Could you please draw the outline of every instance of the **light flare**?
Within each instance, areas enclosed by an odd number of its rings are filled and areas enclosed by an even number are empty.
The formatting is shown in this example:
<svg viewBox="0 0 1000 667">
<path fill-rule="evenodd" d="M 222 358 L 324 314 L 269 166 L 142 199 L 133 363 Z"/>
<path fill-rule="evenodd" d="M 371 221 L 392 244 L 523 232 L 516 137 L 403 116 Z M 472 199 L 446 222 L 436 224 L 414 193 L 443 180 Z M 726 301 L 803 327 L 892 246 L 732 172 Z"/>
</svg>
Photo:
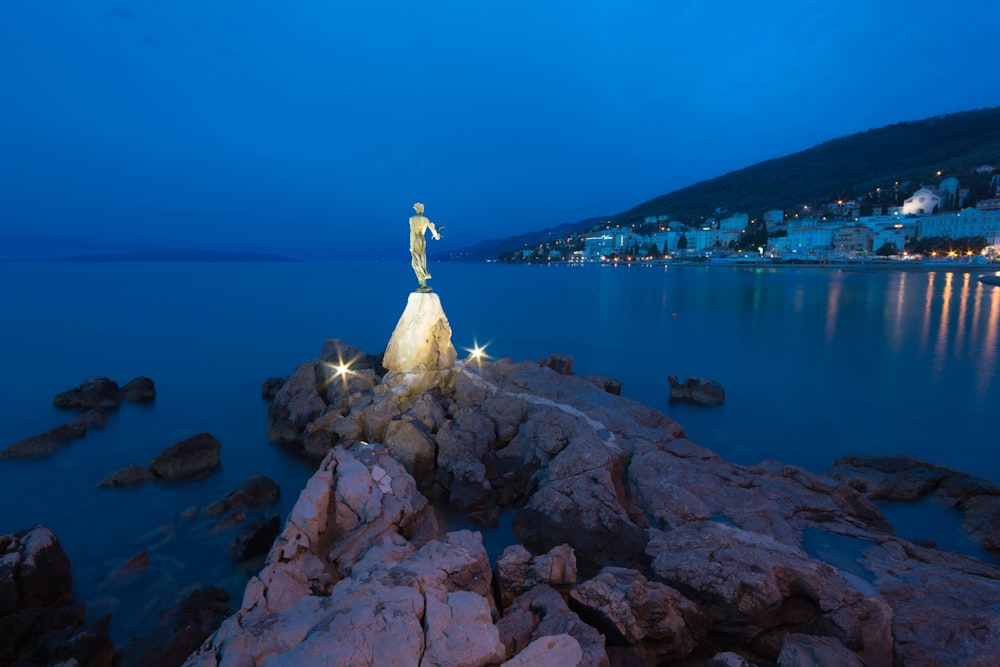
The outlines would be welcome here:
<svg viewBox="0 0 1000 667">
<path fill-rule="evenodd" d="M 490 343 L 481 346 L 474 339 L 473 348 L 463 348 L 469 353 L 468 360 L 480 364 L 484 361 L 488 361 L 491 357 L 484 352 Z"/>
</svg>

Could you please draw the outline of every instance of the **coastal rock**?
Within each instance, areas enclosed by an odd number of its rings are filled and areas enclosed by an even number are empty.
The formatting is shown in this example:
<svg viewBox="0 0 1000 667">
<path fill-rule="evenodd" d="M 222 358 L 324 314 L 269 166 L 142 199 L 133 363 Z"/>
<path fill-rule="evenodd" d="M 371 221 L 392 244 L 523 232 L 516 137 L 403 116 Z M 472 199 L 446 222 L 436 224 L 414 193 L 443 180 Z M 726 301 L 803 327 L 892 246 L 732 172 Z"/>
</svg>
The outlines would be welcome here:
<svg viewBox="0 0 1000 667">
<path fill-rule="evenodd" d="M 220 464 L 221 444 L 215 437 L 207 433 L 201 433 L 173 445 L 165 449 L 150 462 L 150 470 L 157 477 L 165 480 L 172 481 L 188 478 L 206 473 L 217 468 Z"/>
<path fill-rule="evenodd" d="M 225 621 L 214 635 L 187 659 L 186 665 L 288 665 L 413 664 L 419 655 L 429 664 L 482 665 L 499 664 L 508 658 L 492 620 L 490 568 L 480 535 L 464 530 L 437 539 L 433 511 L 417 490 L 414 479 L 380 446 L 347 443 L 333 449 L 307 484 L 266 559 L 265 567 L 247 586 L 241 610 Z"/>
<path fill-rule="evenodd" d="M 73 585 L 69 560 L 55 535 L 43 526 L 37 526 L 29 530 L 0 536 L 0 664 L 54 664 L 71 660 L 84 667 L 111 667 L 115 652 L 108 634 L 108 618 L 100 619 L 88 628 L 85 624 L 84 606 L 73 603 Z"/>
<path fill-rule="evenodd" d="M 261 398 L 267 401 L 272 401 L 285 383 L 287 378 L 281 377 L 270 377 L 263 382 L 261 388 Z"/>
<path fill-rule="evenodd" d="M 589 623 L 602 632 L 609 644 L 630 646 L 643 664 L 663 664 L 684 658 L 692 653 L 707 633 L 707 620 L 698 607 L 673 588 L 656 582 L 650 582 L 637 571 L 621 568 L 605 568 L 595 577 L 575 587 L 570 594 L 570 607 Z"/>
<path fill-rule="evenodd" d="M 122 657 L 120 667 L 175 667 L 183 662 L 187 656 L 197 649 L 211 633 L 230 614 L 229 595 L 225 590 L 211 586 L 204 589 L 196 589 L 163 611 L 157 619 L 155 631 L 131 641 L 122 647 Z"/>
<path fill-rule="evenodd" d="M 527 610 L 509 596 L 543 574 L 531 572 L 533 556 L 567 544 L 576 559 L 577 599 L 569 598 L 579 618 L 604 628 L 609 642 L 595 658 L 594 643 L 575 633 L 585 660 L 632 664 L 692 650 L 686 657 L 715 655 L 715 664 L 775 664 L 789 633 L 824 638 L 816 646 L 842 647 L 871 667 L 893 664 L 932 666 L 970 663 L 1000 653 L 1000 570 L 971 558 L 922 548 L 896 537 L 872 500 L 858 489 L 825 476 L 769 460 L 749 467 L 729 463 L 688 439 L 682 427 L 661 412 L 606 391 L 586 378 L 558 373 L 536 363 L 500 359 L 438 370 L 386 373 L 371 390 L 347 394 L 328 428 L 373 442 L 399 438 L 397 452 L 422 451 L 422 465 L 407 461 L 415 474 L 434 468 L 419 484 L 480 518 L 495 516 L 498 508 L 514 508 L 513 531 L 527 551 L 511 550 L 496 576 L 503 615 L 506 660 L 536 639 L 565 633 L 553 625 L 533 635 L 538 619 L 561 617 L 559 592 L 540 582 L 522 593 Z M 397 582 L 391 568 L 429 543 L 374 517 L 399 479 L 413 477 L 382 448 L 340 439 L 306 489 L 270 554 L 280 553 L 247 588 L 244 608 L 279 615 L 298 605 L 310 609 L 337 588 Z M 989 524 L 991 491 L 972 478 L 941 479 L 936 491 L 944 503 L 969 503 L 983 525 Z M 391 603 L 405 606 L 404 619 L 427 601 L 396 590 Z M 427 638 L 414 629 L 406 646 L 417 647 Z"/>
<path fill-rule="evenodd" d="M 241 531 L 230 546 L 228 552 L 235 562 L 242 562 L 266 553 L 270 548 L 274 540 L 280 532 L 281 522 L 276 514 L 265 514 L 254 519 Z"/>
<path fill-rule="evenodd" d="M 280 499 L 280 487 L 275 481 L 267 477 L 259 475 L 255 475 L 246 479 L 240 486 L 226 494 L 223 498 L 205 507 L 202 512 L 208 516 L 218 516 L 235 511 L 262 508 L 275 502 Z"/>
<path fill-rule="evenodd" d="M 120 387 L 116 382 L 105 377 L 93 377 L 86 380 L 77 387 L 56 395 L 53 400 L 53 405 L 60 408 L 83 409 L 91 409 L 95 408 L 112 409 L 118 408 L 122 400 Z"/>
<path fill-rule="evenodd" d="M 139 485 L 152 480 L 156 478 L 149 469 L 135 464 L 133 464 L 108 476 L 98 483 L 98 487 L 127 487 Z"/>
<path fill-rule="evenodd" d="M 790 633 L 784 636 L 782 640 L 782 648 L 777 661 L 778 667 L 823 667 L 827 665 L 836 665 L 840 667 L 868 667 L 861 659 L 833 637 L 819 637 L 810 635 Z"/>
<path fill-rule="evenodd" d="M 122 400 L 133 402 L 144 403 L 154 402 L 156 395 L 155 384 L 153 380 L 144 376 L 140 376 L 131 380 L 121 387 L 120 394 Z"/>
<path fill-rule="evenodd" d="M 518 544 L 506 547 L 496 564 L 496 582 L 501 608 L 505 609 L 517 597 L 539 584 L 545 584 L 563 594 L 568 594 L 569 590 L 577 581 L 577 570 L 575 556 L 572 549 L 567 545 L 561 545 L 540 556 L 534 556 L 522 546 Z"/>
<path fill-rule="evenodd" d="M 393 332 L 385 352 L 382 363 L 387 370 L 397 373 L 407 373 L 419 367 L 431 370 L 451 368 L 456 361 L 457 353 L 451 342 L 452 331 L 437 294 L 412 292 L 408 298 L 406 307 Z"/>
<path fill-rule="evenodd" d="M 501 639 L 508 655 L 518 655 L 534 642 L 545 637 L 569 635 L 575 639 L 580 647 L 582 656 L 578 664 L 582 667 L 611 667 L 605 647 L 605 639 L 597 630 L 583 622 L 577 614 L 571 611 L 559 593 L 546 585 L 538 585 L 514 600 L 497 623 Z"/>
<path fill-rule="evenodd" d="M 956 509 L 962 514 L 963 526 L 967 533 L 985 549 L 1000 553 L 1000 488 L 988 480 L 952 469 L 901 456 L 849 456 L 836 460 L 829 472 L 831 476 L 858 490 L 874 500 L 912 501 L 928 496 L 933 497 L 945 505 Z"/>
<path fill-rule="evenodd" d="M 583 652 L 578 641 L 568 634 L 544 636 L 533 641 L 512 659 L 503 663 L 500 667 L 535 667 L 542 664 L 548 667 L 577 667 L 583 661 Z"/>
<path fill-rule="evenodd" d="M 278 392 L 268 408 L 267 419 L 267 431 L 269 440 L 273 443 L 297 448 L 301 446 L 307 425 L 321 415 L 326 410 L 326 404 L 321 397 L 316 384 L 316 361 L 298 366 Z"/>
<path fill-rule="evenodd" d="M 781 636 L 797 629 L 823 628 L 823 634 L 836 637 L 860 656 L 867 665 L 893 665 L 892 609 L 877 596 L 863 594 L 835 568 L 811 558 L 798 547 L 712 520 L 666 532 L 654 530 L 647 551 L 652 560 L 651 567 L 657 578 L 696 601 L 709 618 L 712 630 L 749 645 L 760 655 L 773 659 L 779 655 Z"/>
<path fill-rule="evenodd" d="M 93 408 L 66 424 L 61 425 L 35 436 L 30 437 L 15 443 L 0 451 L 0 459 L 34 458 L 48 455 L 54 452 L 58 446 L 85 436 L 89 428 L 104 426 L 108 420 L 108 415 L 103 409 Z"/>
<path fill-rule="evenodd" d="M 695 377 L 687 378 L 682 384 L 675 375 L 671 374 L 668 378 L 670 389 L 670 402 L 676 402 L 681 401 L 694 403 L 702 405 L 717 405 L 723 403 L 725 399 L 725 390 L 719 382 Z"/>
</svg>

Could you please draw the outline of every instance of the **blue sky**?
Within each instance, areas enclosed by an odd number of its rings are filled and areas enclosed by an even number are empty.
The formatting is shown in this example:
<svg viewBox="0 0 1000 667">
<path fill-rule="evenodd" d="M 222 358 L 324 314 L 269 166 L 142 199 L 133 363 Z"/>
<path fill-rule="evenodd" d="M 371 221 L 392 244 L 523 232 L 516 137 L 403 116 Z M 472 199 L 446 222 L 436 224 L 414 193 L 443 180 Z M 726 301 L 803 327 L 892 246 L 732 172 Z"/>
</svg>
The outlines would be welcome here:
<svg viewBox="0 0 1000 667">
<path fill-rule="evenodd" d="M 308 259 L 369 255 L 407 259 L 407 219 L 414 201 L 425 201 L 428 217 L 447 229 L 434 251 L 616 212 L 683 186 L 845 135 L 905 120 L 1000 105 L 994 30 L 1000 23 L 1000 3 L 848 0 L 844 2 L 562 1 L 537 0 L 405 2 L 122 0 L 106 4 L 73 0 L 18 0 L 0 6 L 0 259 L 164 247 L 194 247 L 277 253 Z"/>
</svg>

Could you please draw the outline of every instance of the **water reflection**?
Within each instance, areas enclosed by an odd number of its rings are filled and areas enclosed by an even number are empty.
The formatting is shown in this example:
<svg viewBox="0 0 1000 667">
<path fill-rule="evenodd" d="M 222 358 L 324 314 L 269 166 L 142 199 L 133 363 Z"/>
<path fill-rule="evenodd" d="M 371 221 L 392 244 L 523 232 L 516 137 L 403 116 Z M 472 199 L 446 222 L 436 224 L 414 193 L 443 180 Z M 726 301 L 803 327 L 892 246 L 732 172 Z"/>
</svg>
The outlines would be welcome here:
<svg viewBox="0 0 1000 667">
<path fill-rule="evenodd" d="M 836 329 L 836 325 L 839 308 L 842 289 L 842 283 L 840 279 L 836 279 L 831 281 L 827 299 L 826 318 L 825 330 L 827 344 L 832 343 Z"/>
<path fill-rule="evenodd" d="M 998 330 L 1000 326 L 1000 287 L 992 287 L 986 337 L 977 371 L 977 398 L 982 399 L 985 395 L 991 384 L 996 368 L 997 342 Z"/>
<path fill-rule="evenodd" d="M 896 298 L 895 318 L 891 336 L 891 346 L 894 351 L 898 351 L 902 340 L 904 313 L 903 306 L 905 299 L 907 272 L 901 272 L 899 276 Z M 894 285 L 893 281 L 887 281 L 887 296 L 886 301 L 889 302 L 890 295 Z"/>
<path fill-rule="evenodd" d="M 931 316 L 931 310 L 934 294 L 934 284 L 937 273 L 931 272 L 928 277 L 928 285 L 925 293 L 924 316 L 922 321 L 920 343 L 920 349 L 921 353 L 926 352 L 929 339 L 929 335 Z"/>
<path fill-rule="evenodd" d="M 960 358 L 964 345 L 964 341 L 966 333 L 965 327 L 970 287 L 970 273 L 964 273 L 963 280 L 959 301 L 960 299 L 958 322 L 954 349 L 955 358 Z"/>
<path fill-rule="evenodd" d="M 948 339 L 949 316 L 952 292 L 952 284 L 954 275 L 951 271 L 945 274 L 945 282 L 942 294 L 942 308 L 939 317 L 937 338 L 934 350 L 933 376 L 936 381 L 940 381 L 945 364 Z"/>
</svg>

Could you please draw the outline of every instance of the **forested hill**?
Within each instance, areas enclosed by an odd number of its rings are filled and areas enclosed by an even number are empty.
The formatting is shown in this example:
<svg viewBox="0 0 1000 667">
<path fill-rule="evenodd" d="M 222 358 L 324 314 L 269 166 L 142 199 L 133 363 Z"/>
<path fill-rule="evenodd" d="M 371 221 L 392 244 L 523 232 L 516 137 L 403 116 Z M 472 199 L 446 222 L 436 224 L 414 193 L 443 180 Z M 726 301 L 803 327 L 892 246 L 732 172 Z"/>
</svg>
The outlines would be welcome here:
<svg viewBox="0 0 1000 667">
<path fill-rule="evenodd" d="M 805 205 L 823 204 L 840 199 L 860 198 L 877 187 L 890 187 L 896 182 L 938 182 L 941 177 L 953 175 L 966 182 L 968 170 L 983 164 L 995 164 L 1000 157 L 1000 111 L 999 107 L 935 117 L 920 121 L 899 123 L 833 140 L 791 155 L 770 160 L 660 196 L 612 217 L 612 223 L 631 224 L 651 215 L 669 214 L 672 219 L 692 221 L 712 214 L 717 207 L 758 215 L 769 209 L 796 210 Z"/>
<path fill-rule="evenodd" d="M 909 182 L 907 195 L 923 181 L 936 182 L 947 175 L 955 176 L 965 185 L 970 170 L 979 165 L 1000 163 L 1000 107 L 939 116 L 915 122 L 904 122 L 832 140 L 798 153 L 760 163 L 662 195 L 611 217 L 594 218 L 505 239 L 485 241 L 475 246 L 441 255 L 442 259 L 476 260 L 496 258 L 503 252 L 541 243 L 551 237 L 584 230 L 610 219 L 613 224 L 624 225 L 642 221 L 648 216 L 669 215 L 672 220 L 692 222 L 714 215 L 717 208 L 757 216 L 770 209 L 799 210 L 805 205 L 812 207 L 841 199 L 861 198 L 876 188 L 890 188 L 897 182 Z"/>
</svg>

